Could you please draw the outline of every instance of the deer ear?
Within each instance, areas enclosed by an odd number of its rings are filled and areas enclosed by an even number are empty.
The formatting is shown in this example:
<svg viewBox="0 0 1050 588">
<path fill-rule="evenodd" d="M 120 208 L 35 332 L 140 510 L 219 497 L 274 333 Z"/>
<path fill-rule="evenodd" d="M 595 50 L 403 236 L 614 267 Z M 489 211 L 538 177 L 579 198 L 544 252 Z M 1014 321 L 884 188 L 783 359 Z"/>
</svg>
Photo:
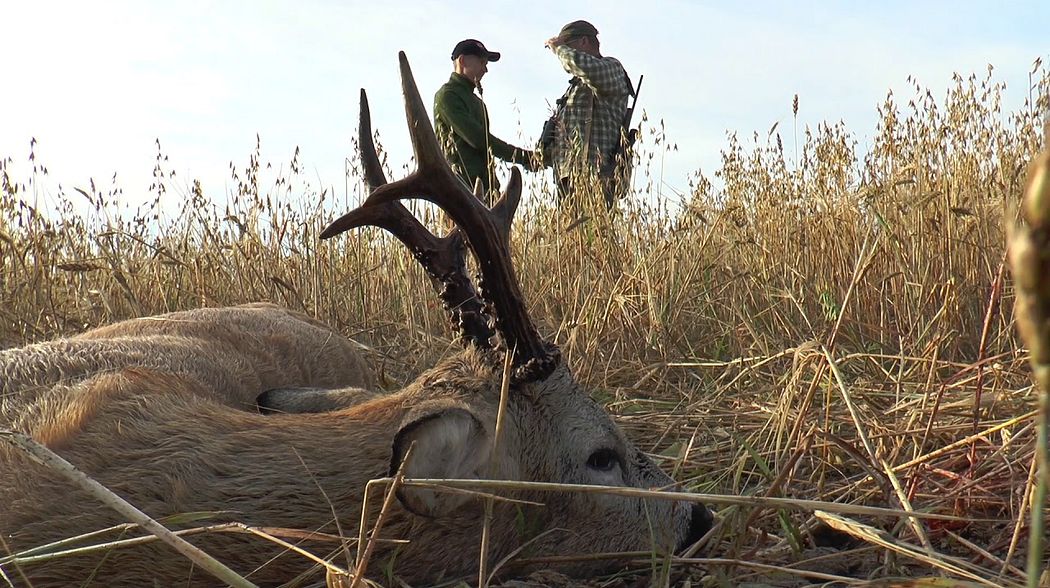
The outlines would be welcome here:
<svg viewBox="0 0 1050 588">
<path fill-rule="evenodd" d="M 404 469 L 405 478 L 456 479 L 479 479 L 486 470 L 491 454 L 490 436 L 477 416 L 462 406 L 444 406 L 430 408 L 421 414 L 416 410 L 406 421 L 394 437 L 390 474 L 395 475 L 411 446 L 412 450 Z M 471 500 L 471 495 L 455 492 L 441 492 L 420 488 L 400 488 L 397 495 L 402 505 L 413 513 L 430 517 L 445 517 Z"/>
</svg>

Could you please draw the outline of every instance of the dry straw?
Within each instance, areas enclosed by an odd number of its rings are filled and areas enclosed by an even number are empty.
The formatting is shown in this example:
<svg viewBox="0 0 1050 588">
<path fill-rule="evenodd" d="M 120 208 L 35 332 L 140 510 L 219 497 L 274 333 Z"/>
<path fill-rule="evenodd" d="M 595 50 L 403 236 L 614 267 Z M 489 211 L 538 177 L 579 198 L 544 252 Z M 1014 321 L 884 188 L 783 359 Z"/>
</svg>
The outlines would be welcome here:
<svg viewBox="0 0 1050 588">
<path fill-rule="evenodd" d="M 661 154 L 671 148 L 661 126 L 643 126 L 633 197 L 608 212 L 593 189 L 560 208 L 540 181 L 516 222 L 512 246 L 523 291 L 545 331 L 556 339 L 580 380 L 616 415 L 626 432 L 692 492 L 745 499 L 720 509 L 718 531 L 707 539 L 705 558 L 645 559 L 662 583 L 782 583 L 785 571 L 812 559 L 829 578 L 923 577 L 943 573 L 956 580 L 1010 586 L 1034 581 L 1019 574 L 1026 553 L 1038 564 L 1050 556 L 1035 531 L 1047 515 L 1037 485 L 1037 440 L 1045 438 L 1045 401 L 1030 383 L 1029 353 L 1014 331 L 1015 288 L 1025 291 L 1004 268 L 1004 244 L 1025 184 L 1025 171 L 1040 147 L 1049 81 L 1037 63 L 1029 101 L 1014 113 L 1001 111 L 1002 86 L 991 76 L 956 77 L 940 97 L 915 84 L 911 96 L 888 95 L 879 106 L 880 126 L 862 143 L 840 123 L 751 136 L 731 134 L 713 178 L 698 173 L 683 193 L 668 187 L 660 173 Z M 310 181 L 298 156 L 269 170 L 258 146 L 245 165 L 231 165 L 231 193 L 174 176 L 159 146 L 151 202 L 130 210 L 119 187 L 88 182 L 73 190 L 56 187 L 40 161 L 0 160 L 0 345 L 19 345 L 132 316 L 266 299 L 304 310 L 365 344 L 386 387 L 394 388 L 454 349 L 429 282 L 400 246 L 378 232 L 363 231 L 333 244 L 317 240 L 320 226 L 358 203 L 360 188 L 340 196 Z M 831 533 L 816 510 L 836 513 L 878 530 L 879 544 L 846 532 Z M 423 207 L 418 210 L 432 228 L 440 222 Z"/>
</svg>

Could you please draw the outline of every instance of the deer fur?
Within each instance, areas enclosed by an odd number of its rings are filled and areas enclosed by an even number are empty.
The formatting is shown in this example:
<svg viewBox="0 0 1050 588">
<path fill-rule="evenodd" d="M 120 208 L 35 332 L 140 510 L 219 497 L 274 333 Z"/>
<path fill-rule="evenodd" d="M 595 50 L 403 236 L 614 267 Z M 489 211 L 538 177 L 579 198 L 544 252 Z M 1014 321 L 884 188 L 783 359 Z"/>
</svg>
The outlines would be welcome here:
<svg viewBox="0 0 1050 588">
<path fill-rule="evenodd" d="M 495 320 L 509 348 L 522 349 L 515 337 L 532 337 L 532 355 L 517 356 L 499 443 L 494 438 L 505 352 L 476 331 L 464 350 L 445 359 L 397 392 L 379 394 L 355 344 L 314 319 L 271 304 L 193 310 L 120 322 L 65 339 L 0 351 L 0 428 L 24 431 L 154 518 L 190 513 L 210 513 L 181 527 L 234 521 L 254 526 L 356 536 L 366 482 L 403 469 L 408 478 L 486 478 L 650 488 L 670 487 L 675 483 L 627 439 L 604 410 L 581 388 L 555 349 L 538 338 L 519 299 L 509 298 L 483 308 L 506 308 Z M 600 494 L 517 491 L 507 495 L 522 502 L 496 502 L 488 557 L 494 562 L 520 550 L 527 556 L 675 549 L 698 539 L 711 525 L 711 512 L 694 504 Z M 476 495 L 404 487 L 390 509 L 368 575 L 382 581 L 388 573 L 412 585 L 477 574 L 483 503 Z M 0 445 L 0 549 L 11 553 L 123 523 L 120 516 L 14 449 Z M 149 543 L 129 548 L 67 556 L 41 564 L 3 565 L 3 573 L 18 585 L 61 586 L 86 584 L 211 586 L 217 583 L 167 546 Z M 211 533 L 191 536 L 189 540 L 258 585 L 278 585 L 320 571 L 310 560 L 251 534 Z M 319 538 L 294 541 L 302 547 L 342 564 L 340 544 Z M 569 574 L 588 574 L 616 567 L 615 559 L 558 565 Z M 464 229 L 476 255 L 481 237 Z M 402 54 L 402 74 L 416 91 Z M 375 522 L 380 500 L 374 500 L 368 516 Z M 515 169 L 509 184 L 520 191 L 520 177 Z M 510 264 L 505 250 L 494 263 Z"/>
<path fill-rule="evenodd" d="M 566 368 L 512 396 L 497 458 L 489 455 L 501 380 L 501 358 L 472 348 L 441 363 L 399 392 L 378 396 L 356 386 L 371 383 L 357 351 L 347 340 L 303 315 L 267 303 L 227 308 L 195 310 L 117 323 L 75 337 L 0 352 L 4 383 L 0 400 L 0 427 L 25 431 L 155 518 L 191 512 L 220 512 L 207 522 L 236 521 L 251 525 L 336 533 L 332 510 L 348 536 L 357 528 L 365 482 L 389 475 L 396 445 L 417 442 L 407 475 L 422 478 L 485 477 L 495 461 L 497 478 L 655 487 L 673 483 L 626 441 L 607 415 L 579 389 Z M 497 560 L 542 530 L 561 528 L 531 545 L 534 553 L 579 553 L 675 547 L 689 536 L 693 513 L 689 505 L 606 496 L 539 494 L 515 496 L 547 505 L 543 507 L 498 506 L 491 555 Z M 7 550 L 15 551 L 122 523 L 121 518 L 53 473 L 6 446 L 0 448 L 0 470 L 10 473 L 0 480 L 0 531 Z M 408 582 L 432 581 L 444 575 L 470 574 L 477 566 L 481 503 L 461 495 L 418 492 L 395 505 L 382 536 L 412 540 L 397 550 L 394 572 Z M 25 573 L 34 586 L 71 585 L 93 576 L 108 586 L 146 584 L 156 579 L 208 586 L 215 582 L 165 545 L 155 544 L 100 555 L 76 556 L 5 572 L 14 579 Z M 253 536 L 218 534 L 190 540 L 258 584 L 283 583 L 310 568 L 310 562 L 283 549 Z M 291 387 L 335 388 L 343 407 L 322 412 L 260 414 L 256 403 L 261 391 Z M 624 470 L 596 480 L 584 469 L 587 451 L 606 445 L 624 452 Z M 395 556 L 393 545 L 383 544 L 375 556 L 381 563 Z M 335 549 L 331 543 L 306 543 L 324 555 Z M 588 573 L 596 568 L 581 565 L 569 572 Z"/>
</svg>

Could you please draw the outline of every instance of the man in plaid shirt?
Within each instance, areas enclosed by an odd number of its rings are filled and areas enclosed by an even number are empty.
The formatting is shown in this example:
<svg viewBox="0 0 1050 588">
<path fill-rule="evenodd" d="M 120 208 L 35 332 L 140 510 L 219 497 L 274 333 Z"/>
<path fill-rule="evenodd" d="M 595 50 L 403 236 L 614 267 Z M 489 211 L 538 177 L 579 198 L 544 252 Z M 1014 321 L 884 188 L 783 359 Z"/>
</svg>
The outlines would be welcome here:
<svg viewBox="0 0 1050 588">
<path fill-rule="evenodd" d="M 592 181 L 598 171 L 609 168 L 610 159 L 614 157 L 621 139 L 622 127 L 629 96 L 633 94 L 633 89 L 623 66 L 616 58 L 601 56 L 597 29 L 587 21 L 579 20 L 565 25 L 557 36 L 550 39 L 546 44 L 560 60 L 565 71 L 574 76 L 570 82 L 570 87 L 559 104 L 552 153 L 544 155 L 553 163 L 560 200 L 573 193 L 573 184 L 588 179 Z M 615 189 L 607 185 L 603 189 L 607 206 L 612 207 Z M 609 184 L 613 178 L 602 178 L 604 184 Z"/>
</svg>

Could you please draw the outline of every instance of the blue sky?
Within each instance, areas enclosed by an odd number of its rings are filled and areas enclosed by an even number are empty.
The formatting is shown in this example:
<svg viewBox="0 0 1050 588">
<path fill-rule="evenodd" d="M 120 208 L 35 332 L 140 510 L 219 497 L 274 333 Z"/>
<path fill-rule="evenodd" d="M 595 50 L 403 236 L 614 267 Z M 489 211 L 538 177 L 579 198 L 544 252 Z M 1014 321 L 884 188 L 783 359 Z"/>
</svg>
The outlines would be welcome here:
<svg viewBox="0 0 1050 588">
<path fill-rule="evenodd" d="M 397 169 L 410 156 L 397 73 L 397 50 L 406 50 L 426 100 L 449 77 L 451 47 L 460 39 L 474 36 L 504 55 L 483 81 L 494 133 L 513 143 L 530 147 L 568 78 L 543 43 L 567 21 L 586 18 L 599 28 L 603 52 L 621 59 L 634 79 L 646 75 L 640 103 L 652 123 L 664 122 L 668 139 L 679 147 L 662 160 L 663 194 L 687 190 L 687 178 L 698 169 L 712 175 L 728 130 L 747 138 L 780 122 L 781 132 L 790 133 L 792 96 L 800 95 L 799 127 L 843 119 L 863 145 L 873 132 L 877 106 L 892 87 L 900 97 L 912 95 L 906 80 L 911 74 L 940 96 L 954 72 L 983 75 L 989 63 L 995 66 L 994 79 L 1007 82 L 1006 109 L 1018 108 L 1027 92 L 1028 74 L 1036 57 L 1050 58 L 1045 26 L 1050 20 L 1050 1 L 986 3 L 928 1 L 898 2 L 584 2 L 376 1 L 226 2 L 65 2 L 1 0 L 4 26 L 0 41 L 5 84 L 0 96 L 0 157 L 13 157 L 15 172 L 25 171 L 31 137 L 37 138 L 37 160 L 48 166 L 53 184 L 86 187 L 89 178 L 106 187 L 115 173 L 129 203 L 147 199 L 158 139 L 182 182 L 199 177 L 207 194 L 221 200 L 227 191 L 230 161 L 243 168 L 260 134 L 263 161 L 286 165 L 297 145 L 315 187 L 330 186 L 342 194 L 344 161 L 356 130 L 358 88 L 368 89 L 374 121 Z"/>
</svg>

